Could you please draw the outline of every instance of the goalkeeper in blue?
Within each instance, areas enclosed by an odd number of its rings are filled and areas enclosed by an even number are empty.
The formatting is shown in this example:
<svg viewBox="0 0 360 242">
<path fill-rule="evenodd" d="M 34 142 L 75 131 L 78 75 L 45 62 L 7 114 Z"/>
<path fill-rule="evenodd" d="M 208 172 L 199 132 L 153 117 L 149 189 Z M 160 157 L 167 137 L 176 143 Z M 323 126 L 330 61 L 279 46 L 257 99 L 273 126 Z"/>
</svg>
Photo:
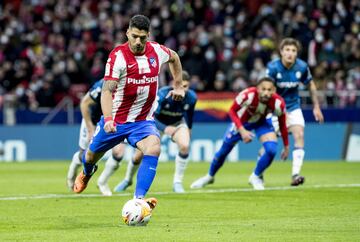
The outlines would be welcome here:
<svg viewBox="0 0 360 242">
<path fill-rule="evenodd" d="M 171 98 L 169 98 L 169 93 L 173 88 L 168 86 L 160 88 L 157 95 L 158 102 L 158 106 L 154 116 L 157 128 L 161 133 L 170 136 L 172 141 L 176 143 L 179 151 L 175 158 L 175 170 L 173 182 L 173 191 L 176 193 L 183 193 L 185 192 L 182 184 L 185 170 L 188 162 L 190 142 L 194 111 L 197 100 L 197 97 L 194 91 L 189 89 L 190 83 L 190 75 L 184 70 L 182 74 L 183 81 L 183 85 L 185 92 L 185 98 L 181 101 L 175 101 Z M 114 191 L 119 192 L 125 191 L 132 183 L 134 174 L 135 174 L 139 166 L 141 159 L 141 153 L 136 153 L 131 162 L 129 162 L 125 177 L 115 188 Z"/>
<path fill-rule="evenodd" d="M 277 151 L 277 137 L 270 118 L 266 118 L 269 114 L 273 114 L 279 118 L 280 129 L 284 147 L 281 156 L 282 159 L 286 159 L 289 151 L 288 134 L 286 123 L 285 102 L 279 95 L 275 93 L 276 88 L 273 79 L 265 77 L 259 80 L 256 87 L 251 87 L 244 90 L 238 94 L 230 109 L 229 114 L 232 121 L 225 133 L 222 145 L 215 155 L 209 169 L 208 174 L 200 178 L 191 184 L 191 189 L 196 189 L 204 187 L 209 184 L 213 183 L 216 174 L 224 163 L 227 156 L 240 140 L 246 143 L 251 142 L 255 136 L 259 139 L 264 149 L 264 153 L 258 158 L 257 164 L 253 172 L 249 178 L 249 182 L 255 190 L 264 190 L 263 172 L 271 165 Z"/>
<path fill-rule="evenodd" d="M 325 120 L 321 111 L 317 95 L 317 89 L 309 68 L 307 64 L 297 57 L 301 47 L 300 43 L 296 40 L 292 38 L 284 38 L 280 44 L 280 58 L 272 61 L 267 65 L 267 71 L 266 75 L 274 80 L 277 88 L 277 93 L 284 98 L 286 103 L 287 119 L 287 125 L 289 132 L 293 135 L 294 141 L 294 148 L 292 154 L 292 177 L 291 186 L 297 186 L 303 184 L 305 180 L 305 177 L 300 175 L 305 153 L 304 148 L 304 132 L 305 122 L 301 108 L 299 93 L 299 88 L 300 84 L 307 86 L 313 103 L 313 113 L 315 120 L 322 124 Z M 278 128 L 278 123 L 275 116 L 273 123 L 276 131 Z"/>
</svg>

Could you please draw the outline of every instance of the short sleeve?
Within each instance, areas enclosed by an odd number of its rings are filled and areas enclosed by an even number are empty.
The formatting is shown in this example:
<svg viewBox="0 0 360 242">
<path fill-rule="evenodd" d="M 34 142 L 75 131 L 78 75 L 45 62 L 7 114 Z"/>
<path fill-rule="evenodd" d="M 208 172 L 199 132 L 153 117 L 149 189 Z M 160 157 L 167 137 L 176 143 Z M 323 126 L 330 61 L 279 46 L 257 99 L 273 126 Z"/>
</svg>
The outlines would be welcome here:
<svg viewBox="0 0 360 242">
<path fill-rule="evenodd" d="M 121 76 L 122 76 L 126 69 L 126 62 L 122 52 L 120 49 L 114 49 L 109 55 L 107 62 L 105 66 L 105 72 L 104 79 L 105 81 L 110 80 L 119 80 Z"/>
<path fill-rule="evenodd" d="M 268 77 L 269 77 L 275 80 L 276 76 L 274 75 L 276 75 L 275 72 L 275 67 L 274 69 L 272 63 L 270 63 L 267 65 L 266 72 L 265 76 Z"/>
<path fill-rule="evenodd" d="M 151 43 L 155 50 L 158 56 L 159 60 L 159 61 L 161 65 L 167 62 L 168 62 L 171 57 L 171 50 L 165 46 L 163 45 L 158 44 L 158 43 L 153 42 Z"/>
<path fill-rule="evenodd" d="M 302 82 L 306 85 L 308 85 L 313 78 L 312 79 L 312 75 L 309 67 L 307 66 L 306 65 L 306 69 L 304 74 L 302 78 Z"/>
</svg>

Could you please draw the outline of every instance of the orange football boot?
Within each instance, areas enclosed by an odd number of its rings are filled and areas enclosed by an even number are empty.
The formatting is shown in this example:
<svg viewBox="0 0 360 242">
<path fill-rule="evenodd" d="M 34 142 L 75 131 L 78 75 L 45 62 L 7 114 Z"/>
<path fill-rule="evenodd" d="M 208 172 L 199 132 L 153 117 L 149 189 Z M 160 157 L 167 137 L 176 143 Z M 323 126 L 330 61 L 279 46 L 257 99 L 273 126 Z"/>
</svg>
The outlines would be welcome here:
<svg viewBox="0 0 360 242">
<path fill-rule="evenodd" d="M 94 165 L 94 169 L 91 175 L 85 175 L 83 171 L 83 169 L 76 178 L 75 181 L 73 188 L 73 191 L 76 193 L 80 193 L 85 190 L 90 179 L 97 169 L 97 167 L 98 166 Z"/>
</svg>

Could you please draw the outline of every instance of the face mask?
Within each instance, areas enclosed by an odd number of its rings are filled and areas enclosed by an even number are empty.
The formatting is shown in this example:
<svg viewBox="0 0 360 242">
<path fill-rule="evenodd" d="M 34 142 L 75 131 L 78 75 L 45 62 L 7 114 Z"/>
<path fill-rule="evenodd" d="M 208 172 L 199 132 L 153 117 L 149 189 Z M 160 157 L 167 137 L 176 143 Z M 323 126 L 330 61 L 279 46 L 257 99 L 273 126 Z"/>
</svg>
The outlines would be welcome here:
<svg viewBox="0 0 360 242">
<path fill-rule="evenodd" d="M 2 35 L 0 38 L 0 43 L 3 44 L 7 44 L 9 41 L 9 39 L 7 35 Z"/>
<path fill-rule="evenodd" d="M 334 44 L 331 42 L 327 42 L 324 47 L 325 50 L 328 51 L 333 51 L 334 47 Z"/>
<path fill-rule="evenodd" d="M 218 10 L 220 7 L 220 5 L 218 1 L 211 1 L 211 8 L 214 10 Z"/>
<path fill-rule="evenodd" d="M 235 63 L 234 61 L 232 65 L 233 69 L 237 69 L 236 70 L 240 69 L 242 65 L 241 64 L 239 61 L 235 61 Z"/>
<path fill-rule="evenodd" d="M 254 69 L 259 70 L 261 70 L 263 67 L 262 61 L 255 61 L 254 65 Z"/>
<path fill-rule="evenodd" d="M 169 11 L 167 9 L 163 9 L 161 12 L 161 16 L 163 19 L 167 19 L 169 16 Z"/>
<path fill-rule="evenodd" d="M 356 23 L 360 24 L 360 14 L 357 14 L 354 19 Z"/>
<path fill-rule="evenodd" d="M 16 95 L 19 96 L 23 96 L 25 92 L 24 88 L 22 87 L 18 87 L 16 90 Z"/>
<path fill-rule="evenodd" d="M 50 14 L 47 14 L 43 16 L 43 21 L 46 23 L 51 23 L 52 20 L 50 16 L 48 15 Z"/>
<path fill-rule="evenodd" d="M 323 42 L 324 38 L 322 34 L 316 34 L 315 37 L 316 42 L 321 43 Z"/>
<path fill-rule="evenodd" d="M 218 73 L 216 76 L 216 80 L 223 81 L 225 80 L 225 75 L 222 73 Z"/>
<path fill-rule="evenodd" d="M 246 17 L 244 13 L 240 13 L 237 17 L 237 19 L 236 19 L 239 24 L 241 24 L 245 21 Z"/>
<path fill-rule="evenodd" d="M 205 58 L 209 61 L 213 61 L 215 58 L 215 52 L 211 50 L 207 50 L 205 53 Z"/>
<path fill-rule="evenodd" d="M 154 28 L 155 28 L 159 27 L 160 23 L 160 22 L 159 18 L 155 18 L 157 17 L 153 18 L 152 17 L 151 24 Z"/>
<path fill-rule="evenodd" d="M 332 22 L 334 26 L 339 26 L 341 22 L 339 18 L 338 17 L 334 17 L 336 18 L 333 18 Z"/>
<path fill-rule="evenodd" d="M 199 39 L 199 44 L 202 46 L 206 46 L 209 42 L 209 41 L 207 33 L 203 32 L 201 34 L 200 32 Z"/>
<path fill-rule="evenodd" d="M 320 17 L 319 24 L 322 26 L 326 26 L 328 23 L 327 19 L 323 17 L 321 19 Z"/>
<path fill-rule="evenodd" d="M 224 41 L 224 47 L 230 49 L 234 47 L 234 43 L 233 43 L 232 39 L 226 38 Z"/>
<path fill-rule="evenodd" d="M 227 27 L 225 27 L 224 30 L 224 35 L 227 36 L 231 36 L 232 34 L 232 32 L 231 28 Z"/>
<path fill-rule="evenodd" d="M 261 48 L 260 44 L 256 42 L 255 44 L 254 42 L 253 49 L 255 51 L 260 51 L 261 49 Z"/>
<path fill-rule="evenodd" d="M 225 49 L 223 53 L 224 60 L 227 61 L 231 59 L 232 57 L 232 51 L 228 49 Z"/>
</svg>

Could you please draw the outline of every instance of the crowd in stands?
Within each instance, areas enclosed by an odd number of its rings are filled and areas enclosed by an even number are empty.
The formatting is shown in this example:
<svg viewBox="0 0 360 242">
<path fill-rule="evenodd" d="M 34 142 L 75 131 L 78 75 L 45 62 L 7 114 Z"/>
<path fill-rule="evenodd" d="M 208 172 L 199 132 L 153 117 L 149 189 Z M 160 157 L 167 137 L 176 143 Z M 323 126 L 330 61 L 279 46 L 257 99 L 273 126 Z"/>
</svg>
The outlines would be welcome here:
<svg viewBox="0 0 360 242">
<path fill-rule="evenodd" d="M 114 46 L 125 42 L 129 18 L 135 14 L 141 13 L 149 17 L 152 25 L 151 38 L 177 51 L 182 60 L 183 66 L 192 75 L 191 87 L 198 92 L 211 91 L 239 91 L 253 84 L 264 72 L 267 62 L 278 56 L 278 44 L 283 37 L 293 37 L 299 40 L 303 46 L 300 57 L 309 63 L 315 81 L 322 94 L 322 105 L 342 107 L 360 105 L 358 90 L 360 90 L 360 9 L 358 0 L 319 0 L 315 1 L 289 0 L 184 0 L 136 0 L 132 1 L 120 0 L 2 0 L 0 8 L 0 108 L 5 95 L 14 95 L 19 108 L 29 108 L 35 110 L 40 107 L 53 107 L 65 96 L 78 94 L 95 81 L 102 78 L 107 56 Z M 161 86 L 169 83 L 169 71 L 163 70 L 161 77 Z"/>
</svg>

